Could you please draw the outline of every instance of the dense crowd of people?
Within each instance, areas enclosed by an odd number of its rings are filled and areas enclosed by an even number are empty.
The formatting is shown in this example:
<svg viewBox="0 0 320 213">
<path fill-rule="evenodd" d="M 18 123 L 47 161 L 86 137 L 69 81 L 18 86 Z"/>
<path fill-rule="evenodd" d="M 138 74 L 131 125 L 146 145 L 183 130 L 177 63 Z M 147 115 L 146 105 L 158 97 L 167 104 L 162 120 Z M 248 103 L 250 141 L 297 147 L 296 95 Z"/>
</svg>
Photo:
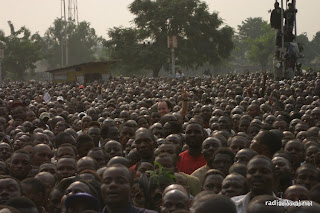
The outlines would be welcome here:
<svg viewBox="0 0 320 213">
<path fill-rule="evenodd" d="M 237 74 L 238 75 L 170 78 L 116 78 L 104 83 L 96 82 L 84 85 L 73 83 L 56 84 L 45 82 L 9 83 L 0 88 L 0 212 L 57 213 L 137 213 L 167 212 L 222 213 L 257 213 L 270 212 L 307 213 L 320 212 L 320 79 L 316 73 L 308 73 L 289 80 L 278 81 L 263 73 Z"/>
</svg>

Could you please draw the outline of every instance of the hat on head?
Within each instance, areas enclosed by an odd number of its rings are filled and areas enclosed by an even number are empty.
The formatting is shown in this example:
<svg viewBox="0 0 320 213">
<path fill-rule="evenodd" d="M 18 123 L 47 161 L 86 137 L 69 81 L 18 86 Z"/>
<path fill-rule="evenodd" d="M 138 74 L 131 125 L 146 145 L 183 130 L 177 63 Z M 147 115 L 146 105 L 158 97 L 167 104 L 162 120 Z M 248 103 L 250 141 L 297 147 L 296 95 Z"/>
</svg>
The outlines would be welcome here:
<svg viewBox="0 0 320 213">
<path fill-rule="evenodd" d="M 67 209 L 72 207 L 75 206 L 79 205 L 79 203 L 85 204 L 86 205 L 88 209 L 86 210 L 94 210 L 98 211 L 99 209 L 99 202 L 97 198 L 88 193 L 78 193 L 68 196 L 67 197 L 65 201 L 65 206 Z"/>
<path fill-rule="evenodd" d="M 62 96 L 58 96 L 57 99 L 57 101 L 64 101 L 64 98 Z"/>
<path fill-rule="evenodd" d="M 50 119 L 51 115 L 50 117 L 50 113 L 46 112 L 42 112 L 39 117 L 40 120 L 44 120 L 42 119 L 46 118 Z"/>
</svg>

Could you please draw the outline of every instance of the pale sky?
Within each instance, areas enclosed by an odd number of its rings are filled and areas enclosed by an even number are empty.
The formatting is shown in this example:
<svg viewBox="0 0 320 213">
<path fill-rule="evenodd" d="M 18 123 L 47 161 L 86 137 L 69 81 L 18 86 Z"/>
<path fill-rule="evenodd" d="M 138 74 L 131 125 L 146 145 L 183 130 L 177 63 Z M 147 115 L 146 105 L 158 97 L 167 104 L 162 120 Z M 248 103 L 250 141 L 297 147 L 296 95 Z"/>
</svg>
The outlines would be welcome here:
<svg viewBox="0 0 320 213">
<path fill-rule="evenodd" d="M 12 21 L 16 29 L 25 26 L 30 29 L 32 33 L 39 32 L 42 36 L 49 27 L 53 23 L 54 19 L 61 16 L 61 0 L 0 0 L 0 29 L 4 31 L 7 36 L 9 33 L 8 20 Z M 123 26 L 128 27 L 133 17 L 128 10 L 128 5 L 134 0 L 78 0 L 79 21 L 86 21 L 90 22 L 92 27 L 96 29 L 97 35 L 107 38 L 107 29 L 117 26 Z M 273 8 L 274 0 L 205 0 L 209 7 L 210 11 L 216 11 L 226 24 L 236 29 L 241 22 L 250 17 L 262 17 L 264 20 L 269 21 L 269 15 L 268 10 Z M 297 10 L 298 8 L 297 20 L 298 34 L 305 32 L 311 40 L 316 32 L 320 31 L 319 13 L 320 5 L 320 0 L 297 0 Z"/>
</svg>

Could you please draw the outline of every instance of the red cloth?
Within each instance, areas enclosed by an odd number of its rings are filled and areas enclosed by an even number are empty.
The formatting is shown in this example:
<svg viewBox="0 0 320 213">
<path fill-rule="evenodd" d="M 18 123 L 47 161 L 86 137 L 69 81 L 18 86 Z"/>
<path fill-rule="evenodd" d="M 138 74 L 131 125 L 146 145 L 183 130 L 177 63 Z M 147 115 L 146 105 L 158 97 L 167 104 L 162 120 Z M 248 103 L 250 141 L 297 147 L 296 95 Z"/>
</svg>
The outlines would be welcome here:
<svg viewBox="0 0 320 213">
<path fill-rule="evenodd" d="M 206 161 L 202 155 L 203 154 L 197 155 L 199 156 L 194 157 L 189 154 L 188 150 L 187 150 L 182 153 L 179 154 L 180 158 L 180 160 L 177 164 L 177 167 L 179 171 L 190 175 L 191 174 L 197 169 L 205 165 L 206 165 Z"/>
</svg>

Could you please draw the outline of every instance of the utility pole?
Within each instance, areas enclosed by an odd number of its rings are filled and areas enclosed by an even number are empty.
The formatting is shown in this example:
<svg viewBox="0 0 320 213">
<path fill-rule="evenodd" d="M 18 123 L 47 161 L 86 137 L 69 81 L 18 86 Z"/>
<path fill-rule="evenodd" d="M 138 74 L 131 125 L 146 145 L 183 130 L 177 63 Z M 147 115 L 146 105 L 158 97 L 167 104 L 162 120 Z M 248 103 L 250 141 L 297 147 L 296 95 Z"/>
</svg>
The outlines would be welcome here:
<svg viewBox="0 0 320 213">
<path fill-rule="evenodd" d="M 1 46 L 0 49 L 0 87 L 2 87 L 2 62 L 1 64 L 3 57 L 4 59 L 4 50 Z"/>
</svg>

